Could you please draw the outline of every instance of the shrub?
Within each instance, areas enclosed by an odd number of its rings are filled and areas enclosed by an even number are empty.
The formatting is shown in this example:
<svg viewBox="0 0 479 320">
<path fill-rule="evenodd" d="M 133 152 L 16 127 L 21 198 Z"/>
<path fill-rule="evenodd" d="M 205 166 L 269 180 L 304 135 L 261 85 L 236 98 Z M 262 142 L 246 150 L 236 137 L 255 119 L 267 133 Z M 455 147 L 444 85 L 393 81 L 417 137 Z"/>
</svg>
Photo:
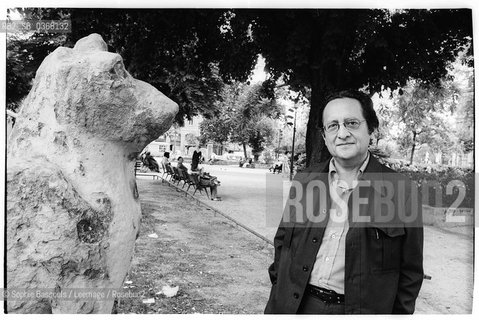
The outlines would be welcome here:
<svg viewBox="0 0 479 320">
<path fill-rule="evenodd" d="M 423 195 L 423 203 L 431 206 L 442 207 L 448 207 L 454 204 L 455 200 L 460 200 L 460 194 L 458 186 L 463 184 L 465 188 L 465 197 L 457 206 L 463 208 L 474 208 L 474 171 L 470 169 L 437 165 L 430 165 L 426 166 L 420 165 L 410 165 L 406 163 L 389 159 L 381 159 L 381 162 L 392 169 L 397 171 L 407 176 L 412 180 L 417 182 Z"/>
</svg>

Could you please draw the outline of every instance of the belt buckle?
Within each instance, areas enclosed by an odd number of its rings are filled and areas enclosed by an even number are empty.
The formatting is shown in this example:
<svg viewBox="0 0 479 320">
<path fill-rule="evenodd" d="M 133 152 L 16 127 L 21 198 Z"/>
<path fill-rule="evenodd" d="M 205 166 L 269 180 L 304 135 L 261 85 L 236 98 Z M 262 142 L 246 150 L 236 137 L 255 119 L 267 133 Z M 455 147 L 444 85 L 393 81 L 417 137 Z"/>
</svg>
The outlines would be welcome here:
<svg viewBox="0 0 479 320">
<path fill-rule="evenodd" d="M 327 303 L 341 304 L 341 300 L 340 295 L 334 292 L 330 291 L 317 287 L 312 287 L 311 285 L 310 290 L 311 294 L 312 293 L 324 302 Z"/>
</svg>

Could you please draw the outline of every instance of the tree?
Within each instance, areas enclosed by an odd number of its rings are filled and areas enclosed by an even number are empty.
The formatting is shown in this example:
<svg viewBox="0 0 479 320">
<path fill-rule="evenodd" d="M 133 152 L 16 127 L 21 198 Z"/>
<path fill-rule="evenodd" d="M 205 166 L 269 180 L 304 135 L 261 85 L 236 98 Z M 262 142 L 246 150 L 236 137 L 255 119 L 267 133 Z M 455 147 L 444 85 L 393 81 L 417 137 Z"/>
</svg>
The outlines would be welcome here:
<svg viewBox="0 0 479 320">
<path fill-rule="evenodd" d="M 420 79 L 426 83 L 437 84 L 440 78 L 445 75 L 447 62 L 453 60 L 457 52 L 472 36 L 472 19 L 471 10 L 385 10 L 316 9 L 312 10 L 235 10 L 235 19 L 250 21 L 252 37 L 266 61 L 266 67 L 271 75 L 270 85 L 280 78 L 294 90 L 302 92 L 307 96 L 309 88 L 311 108 L 306 139 L 306 146 L 309 164 L 325 158 L 327 154 L 321 134 L 317 129 L 317 124 L 321 122 L 321 116 L 326 96 L 332 91 L 350 88 L 355 89 L 365 88 L 371 95 L 385 88 L 395 89 L 404 86 L 410 78 Z"/>
<path fill-rule="evenodd" d="M 208 119 L 218 114 L 213 104 L 219 97 L 223 84 L 223 79 L 229 82 L 233 79 L 246 80 L 256 61 L 256 56 L 252 54 L 253 46 L 246 30 L 234 32 L 234 36 L 221 30 L 229 25 L 228 10 L 166 9 L 71 9 L 71 15 L 73 32 L 70 36 L 71 43 L 93 32 L 100 33 L 112 49 L 122 55 L 126 68 L 132 75 L 153 85 L 178 104 L 180 109 L 175 119 L 178 124 L 182 125 L 185 118 L 200 114 Z"/>
<path fill-rule="evenodd" d="M 411 77 L 435 85 L 446 73 L 446 66 L 472 37 L 472 11 L 467 9 L 408 10 L 362 9 L 312 9 L 298 10 L 260 9 L 214 10 L 182 9 L 59 9 L 71 13 L 73 31 L 69 36 L 70 45 L 80 38 L 93 32 L 100 33 L 110 46 L 110 50 L 122 54 L 127 69 L 133 76 L 152 84 L 180 105 L 176 121 L 181 124 L 187 118 L 199 113 L 209 118 L 219 112 L 212 106 L 221 91 L 221 82 L 246 81 L 260 53 L 266 59 L 266 67 L 272 77 L 264 83 L 265 92 L 273 93 L 279 79 L 310 100 L 311 107 L 306 136 L 306 147 L 309 164 L 325 158 L 327 154 L 321 134 L 317 129 L 326 97 L 332 91 L 349 88 L 358 89 L 362 88 L 372 94 L 386 88 L 395 89 L 404 86 Z"/>
<path fill-rule="evenodd" d="M 416 147 L 427 143 L 433 151 L 441 151 L 450 149 L 453 145 L 454 139 L 454 133 L 445 122 L 445 118 L 452 115 L 456 105 L 454 97 L 457 95 L 457 88 L 450 82 L 444 82 L 438 87 L 431 87 L 416 81 L 409 81 L 408 84 L 397 98 L 396 102 L 398 116 L 406 134 L 402 134 L 400 140 L 400 144 L 403 149 L 411 148 L 410 157 L 410 164 L 413 163 Z"/>
<path fill-rule="evenodd" d="M 228 122 L 231 126 L 230 141 L 242 144 L 245 157 L 247 159 L 246 145 L 252 146 L 255 159 L 257 159 L 260 153 L 264 148 L 263 144 L 273 136 L 271 123 L 265 120 L 268 118 L 276 118 L 280 116 L 280 111 L 275 101 L 264 97 L 265 93 L 261 84 L 251 86 L 245 85 L 239 85 L 235 91 L 236 91 L 232 98 L 237 97 L 233 105 L 234 107 L 229 110 L 228 118 Z"/>
<path fill-rule="evenodd" d="M 6 87 L 7 97 L 7 109 L 17 112 L 22 101 L 30 91 L 36 71 L 45 57 L 55 49 L 66 41 L 66 36 L 62 34 L 32 32 L 28 33 L 17 32 L 19 33 L 7 33 Z M 43 9 L 36 8 L 28 10 L 19 8 L 15 10 L 26 18 L 39 20 L 44 19 L 54 19 L 59 20 L 68 18 L 68 13 L 63 10 Z M 8 9 L 7 16 L 10 16 L 11 9 Z"/>
<path fill-rule="evenodd" d="M 264 97 L 265 95 L 264 89 L 261 84 L 249 85 L 240 82 L 236 82 L 226 86 L 221 93 L 221 99 L 217 102 L 215 107 L 219 112 L 217 118 L 204 121 L 201 126 L 201 134 L 204 141 L 208 140 L 222 144 L 228 140 L 235 143 L 242 145 L 245 157 L 247 157 L 246 146 L 251 146 L 256 161 L 264 146 L 273 138 L 273 131 L 270 119 L 278 118 L 280 114 L 279 108 L 276 102 Z"/>
<path fill-rule="evenodd" d="M 254 157 L 254 161 L 258 161 L 259 156 L 264 149 L 266 145 L 272 141 L 274 135 L 273 131 L 273 127 L 270 118 L 264 117 L 258 122 L 253 124 L 253 127 L 251 131 L 251 134 L 248 140 L 248 144 L 251 146 L 253 155 Z"/>
<path fill-rule="evenodd" d="M 375 143 L 375 147 L 379 149 L 379 141 L 385 139 L 387 136 L 388 127 L 391 125 L 390 122 L 393 117 L 393 113 L 394 111 L 390 106 L 385 100 L 381 99 L 375 106 L 375 110 L 379 119 L 379 126 L 377 130 L 374 134 L 374 138 L 376 139 Z"/>
<path fill-rule="evenodd" d="M 456 112 L 457 122 L 456 126 L 457 130 L 458 141 L 464 153 L 468 153 L 474 150 L 474 73 L 474 69 L 472 66 L 472 57 L 467 55 L 466 49 L 464 52 L 460 52 L 456 60 L 449 66 L 449 75 L 454 83 L 456 84 L 458 90 L 457 101 L 457 107 Z"/>
<path fill-rule="evenodd" d="M 192 146 L 196 145 L 199 141 L 199 137 L 198 137 L 191 133 L 187 133 L 185 137 L 185 141 L 186 145 L 191 146 Z"/>
<path fill-rule="evenodd" d="M 167 9 L 87 9 L 81 8 L 63 9 L 28 8 L 20 11 L 26 18 L 43 19 L 69 18 L 72 22 L 72 31 L 64 41 L 51 43 L 49 47 L 39 46 L 34 37 L 22 39 L 21 44 L 28 47 L 26 53 L 37 52 L 32 61 L 34 65 L 28 69 L 30 73 L 25 75 L 25 87 L 16 94 L 12 90 L 8 97 L 18 102 L 30 89 L 29 83 L 40 63 L 51 51 L 60 45 L 73 46 L 77 40 L 92 33 L 99 33 L 107 43 L 110 51 L 119 53 L 123 58 L 126 69 L 136 78 L 150 83 L 178 104 L 180 108 L 175 120 L 181 126 L 185 118 L 190 119 L 198 113 L 209 119 L 218 113 L 213 107 L 223 86 L 223 79 L 230 82 L 234 79 L 246 81 L 256 62 L 256 54 L 249 53 L 256 51 L 245 27 L 243 32 L 235 31 L 234 36 L 221 30 L 226 27 L 244 23 L 239 21 L 229 22 L 228 10 Z M 7 80 L 13 87 L 20 82 L 14 77 L 15 71 L 7 74 Z M 21 55 L 23 49 L 12 43 L 9 51 Z M 54 35 L 34 34 L 50 41 Z M 23 56 L 14 61 L 27 62 Z"/>
<path fill-rule="evenodd" d="M 230 126 L 225 120 L 224 116 L 220 116 L 213 119 L 205 119 L 200 125 L 200 140 L 203 145 L 211 141 L 220 145 L 221 147 L 228 141 L 231 130 Z"/>
<path fill-rule="evenodd" d="M 406 86 L 393 92 L 389 91 L 382 92 L 378 97 L 374 97 L 377 113 L 380 120 L 379 132 L 375 135 L 377 148 L 379 140 L 385 140 L 381 149 L 386 149 L 387 153 L 392 149 L 399 151 L 399 156 L 409 154 L 409 162 L 413 163 L 416 152 L 422 150 L 423 156 L 430 152 L 448 155 L 451 159 L 455 157 L 455 153 L 463 154 L 470 151 L 464 141 L 472 141 L 473 131 L 473 105 L 472 74 L 473 70 L 468 60 L 472 58 L 465 55 L 466 49 L 458 54 L 456 60 L 447 66 L 447 75 L 439 81 L 439 86 L 431 86 L 423 82 L 410 80 Z"/>
</svg>

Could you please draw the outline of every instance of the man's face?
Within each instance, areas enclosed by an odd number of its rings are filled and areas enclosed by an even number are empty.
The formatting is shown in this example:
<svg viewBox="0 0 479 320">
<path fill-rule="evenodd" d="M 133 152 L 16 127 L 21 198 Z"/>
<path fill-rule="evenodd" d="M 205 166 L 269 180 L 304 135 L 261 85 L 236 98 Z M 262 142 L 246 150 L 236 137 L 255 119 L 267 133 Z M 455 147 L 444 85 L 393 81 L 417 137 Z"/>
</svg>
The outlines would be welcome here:
<svg viewBox="0 0 479 320">
<path fill-rule="evenodd" d="M 367 124 L 363 115 L 361 106 L 359 101 L 349 98 L 339 98 L 329 102 L 326 106 L 323 112 L 323 126 L 326 127 L 333 123 L 340 123 L 338 131 L 324 132 L 325 143 L 329 151 L 334 158 L 340 161 L 350 164 L 359 164 L 366 156 L 370 139 L 370 135 L 368 129 Z M 359 127 L 354 130 L 345 128 L 344 121 L 360 121 Z"/>
</svg>

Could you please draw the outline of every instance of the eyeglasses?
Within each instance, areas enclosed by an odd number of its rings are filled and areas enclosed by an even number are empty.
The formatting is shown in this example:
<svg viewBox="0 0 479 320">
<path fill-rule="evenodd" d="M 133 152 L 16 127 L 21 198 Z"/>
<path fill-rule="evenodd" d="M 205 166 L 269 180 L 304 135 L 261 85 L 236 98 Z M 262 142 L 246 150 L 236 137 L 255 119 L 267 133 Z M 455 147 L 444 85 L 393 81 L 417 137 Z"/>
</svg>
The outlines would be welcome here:
<svg viewBox="0 0 479 320">
<path fill-rule="evenodd" d="M 354 130 L 352 131 L 359 129 L 361 123 L 366 121 L 367 120 L 348 119 L 343 122 L 332 122 L 323 127 L 323 130 L 328 133 L 336 133 L 339 129 L 341 124 L 343 124 L 345 128 L 349 131 Z"/>
</svg>

